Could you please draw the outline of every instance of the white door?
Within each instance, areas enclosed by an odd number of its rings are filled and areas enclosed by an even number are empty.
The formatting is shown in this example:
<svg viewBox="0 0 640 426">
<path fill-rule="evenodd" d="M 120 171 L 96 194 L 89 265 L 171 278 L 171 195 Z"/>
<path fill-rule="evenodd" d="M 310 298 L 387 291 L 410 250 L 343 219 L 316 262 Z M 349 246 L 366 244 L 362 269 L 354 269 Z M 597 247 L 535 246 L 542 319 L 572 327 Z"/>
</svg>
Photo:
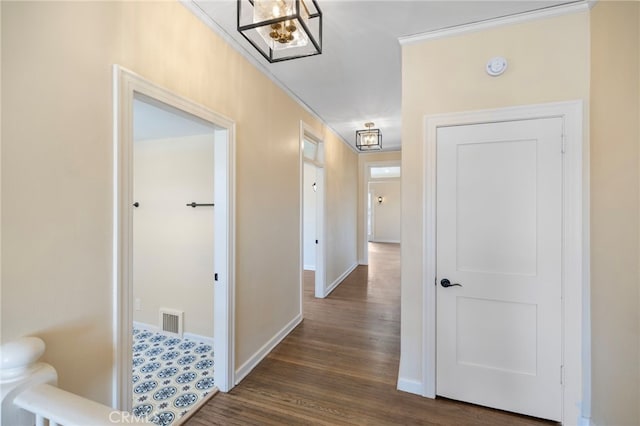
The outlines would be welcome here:
<svg viewBox="0 0 640 426">
<path fill-rule="evenodd" d="M 561 420 L 561 338 L 562 182 L 562 118 L 541 119 L 438 128 L 437 137 L 437 394 L 449 398 L 553 420 Z M 453 286 L 445 288 L 446 280 Z"/>
</svg>

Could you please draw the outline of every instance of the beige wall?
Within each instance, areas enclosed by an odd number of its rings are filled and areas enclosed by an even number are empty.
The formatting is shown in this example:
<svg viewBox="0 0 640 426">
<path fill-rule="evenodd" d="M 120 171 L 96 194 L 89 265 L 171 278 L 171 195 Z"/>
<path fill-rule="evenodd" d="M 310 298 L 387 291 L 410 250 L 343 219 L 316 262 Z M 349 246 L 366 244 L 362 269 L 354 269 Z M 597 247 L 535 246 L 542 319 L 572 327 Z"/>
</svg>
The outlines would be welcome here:
<svg viewBox="0 0 640 426">
<path fill-rule="evenodd" d="M 324 152 L 325 186 L 325 234 L 327 242 L 325 249 L 326 263 L 325 289 L 329 288 L 332 284 L 348 270 L 357 265 L 357 216 L 358 176 L 358 155 L 344 144 L 332 133 L 327 132 L 324 137 L 325 148 Z"/>
<path fill-rule="evenodd" d="M 597 2 L 591 13 L 591 217 L 592 343 L 592 417 L 596 425 L 640 425 L 640 412 L 639 337 L 639 258 L 639 148 L 640 80 L 639 53 L 640 4 L 636 2 Z"/>
<path fill-rule="evenodd" d="M 372 241 L 379 242 L 396 243 L 400 243 L 401 223 L 401 183 L 400 179 L 369 181 L 369 191 L 371 192 L 373 216 L 373 236 Z M 383 197 L 382 203 L 377 202 L 379 196 Z"/>
<path fill-rule="evenodd" d="M 403 81 L 402 108 L 403 121 L 402 190 L 402 236 L 403 254 L 401 262 L 402 290 L 402 317 L 400 378 L 412 382 L 422 382 L 423 336 L 422 322 L 423 244 L 423 167 L 424 119 L 425 115 L 569 100 L 588 100 L 589 86 L 589 13 L 575 14 L 511 25 L 403 46 L 402 56 Z M 490 58 L 499 55 L 506 57 L 510 66 L 503 76 L 495 78 L 485 74 L 484 66 Z"/>
<path fill-rule="evenodd" d="M 107 3 L 88 4 L 54 3 L 2 3 L 2 196 L 2 341 L 8 341 L 24 335 L 38 335 L 46 341 L 47 349 L 44 359 L 58 368 L 61 386 L 108 403 L 112 370 L 111 291 L 111 112 L 110 63 L 114 62 L 116 42 L 111 35 L 117 25 L 117 8 Z"/>
<path fill-rule="evenodd" d="M 212 203 L 214 191 L 214 129 L 210 134 L 182 137 L 134 141 L 133 152 L 133 199 L 140 204 L 133 212 L 133 299 L 140 302 L 139 309 L 134 305 L 133 320 L 154 327 L 161 327 L 159 312 L 161 308 L 172 309 L 184 312 L 183 332 L 213 338 L 214 320 L 213 311 L 214 289 L 214 211 L 212 207 L 193 208 L 184 206 L 188 202 Z"/>
<path fill-rule="evenodd" d="M 301 119 L 324 137 L 327 180 L 327 278 L 338 276 L 345 263 L 356 260 L 356 237 L 357 155 L 177 2 L 2 2 L 2 255 L 2 342 L 26 335 L 40 335 L 48 345 L 45 359 L 58 369 L 61 387 L 105 403 L 110 402 L 112 367 L 112 216 L 112 142 L 111 65 L 116 63 L 234 120 L 237 126 L 237 213 L 236 364 L 237 368 L 299 313 L 299 210 L 299 128 Z"/>
<path fill-rule="evenodd" d="M 365 199 L 368 189 L 366 163 L 394 161 L 400 161 L 402 156 L 400 151 L 393 151 L 389 152 L 367 153 L 358 155 L 358 194 L 357 217 L 357 234 L 358 260 L 359 264 L 366 264 L 365 258 L 367 247 L 366 236 L 366 206 Z"/>
</svg>

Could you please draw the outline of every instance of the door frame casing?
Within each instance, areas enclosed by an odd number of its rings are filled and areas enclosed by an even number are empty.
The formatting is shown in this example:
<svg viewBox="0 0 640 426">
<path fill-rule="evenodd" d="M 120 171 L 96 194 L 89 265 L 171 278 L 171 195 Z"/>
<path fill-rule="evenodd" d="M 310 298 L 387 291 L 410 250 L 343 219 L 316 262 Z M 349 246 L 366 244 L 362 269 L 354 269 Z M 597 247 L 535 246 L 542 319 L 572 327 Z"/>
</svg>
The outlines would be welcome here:
<svg viewBox="0 0 640 426">
<path fill-rule="evenodd" d="M 423 168 L 424 172 L 423 241 L 424 252 L 423 273 L 423 337 L 422 341 L 423 363 L 423 396 L 431 398 L 436 397 L 436 258 L 436 205 L 437 129 L 443 127 L 527 120 L 556 117 L 563 118 L 563 191 L 562 270 L 562 375 L 563 388 L 562 415 L 563 423 L 574 424 L 590 416 L 590 292 L 589 269 L 589 151 L 587 139 L 583 135 L 583 101 L 573 101 L 521 106 L 466 112 L 424 116 L 424 147 Z"/>
<path fill-rule="evenodd" d="M 234 361 L 235 341 L 235 222 L 235 122 L 185 98 L 167 90 L 120 66 L 113 65 L 113 292 L 113 337 L 114 357 L 112 405 L 121 410 L 130 411 L 132 403 L 132 376 L 130 360 L 132 354 L 133 288 L 133 220 L 131 207 L 133 202 L 133 100 L 136 95 L 146 97 L 195 116 L 216 126 L 211 133 L 215 134 L 214 153 L 214 204 L 218 206 L 214 218 L 214 227 L 219 230 L 214 237 L 214 270 L 219 279 L 215 283 L 213 300 L 215 357 L 214 379 L 218 389 L 225 392 L 231 389 L 235 383 Z M 219 141 L 219 132 L 226 132 L 226 139 Z"/>
<path fill-rule="evenodd" d="M 299 136 L 300 148 L 299 156 L 300 190 L 300 312 L 303 317 L 304 297 L 304 257 L 303 253 L 304 243 L 304 162 L 315 165 L 317 175 L 316 179 L 318 183 L 316 194 L 316 232 L 318 243 L 316 246 L 316 263 L 314 293 L 316 298 L 322 298 L 326 297 L 325 290 L 326 285 L 325 280 L 326 271 L 325 238 L 325 193 L 324 142 L 322 137 L 315 132 L 313 128 L 304 122 L 300 120 L 300 132 Z M 322 161 L 311 161 L 304 158 L 304 141 L 306 137 L 318 145 L 318 150 L 322 149 Z"/>
</svg>

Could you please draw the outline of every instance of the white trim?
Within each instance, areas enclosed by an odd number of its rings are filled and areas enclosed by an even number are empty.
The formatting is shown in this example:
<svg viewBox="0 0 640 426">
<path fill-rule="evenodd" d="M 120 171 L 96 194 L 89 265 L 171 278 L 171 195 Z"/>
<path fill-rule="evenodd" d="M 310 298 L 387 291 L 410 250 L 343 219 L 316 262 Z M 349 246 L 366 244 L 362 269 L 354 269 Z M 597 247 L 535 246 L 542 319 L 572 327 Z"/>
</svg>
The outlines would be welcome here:
<svg viewBox="0 0 640 426">
<path fill-rule="evenodd" d="M 303 265 L 303 269 L 306 271 L 316 271 L 316 266 L 314 265 Z"/>
<path fill-rule="evenodd" d="M 582 137 L 583 142 L 582 147 L 582 220 L 582 245 L 583 249 L 582 266 L 583 289 L 582 314 L 582 381 L 582 402 L 580 409 L 583 418 L 591 419 L 592 386 L 591 369 L 592 365 L 591 356 L 591 280 L 590 269 L 591 265 L 590 250 L 591 245 L 590 236 L 590 214 L 591 208 L 590 185 L 590 139 L 587 134 Z M 574 128 L 576 132 L 581 135 L 583 130 L 582 126 Z M 590 6 L 594 5 L 596 0 L 590 2 Z M 578 113 L 583 114 L 580 110 Z"/>
<path fill-rule="evenodd" d="M 218 280 L 214 282 L 214 338 L 219 344 L 216 348 L 214 360 L 218 368 L 214 369 L 214 378 L 217 388 L 223 392 L 231 390 L 235 382 L 234 372 L 235 368 L 235 244 L 236 237 L 235 218 L 236 192 L 235 173 L 236 157 L 235 122 L 222 117 L 217 117 L 212 111 L 208 111 L 210 121 L 220 119 L 217 123 L 226 130 L 226 143 L 217 143 L 225 135 L 222 130 L 216 131 L 214 150 L 214 204 L 221 207 L 214 216 L 214 228 L 219 231 L 215 232 L 214 271 L 218 276 Z"/>
<path fill-rule="evenodd" d="M 395 240 L 377 239 L 372 239 L 371 242 L 374 243 L 385 243 L 400 244 L 400 240 Z"/>
<path fill-rule="evenodd" d="M 133 327 L 136 328 L 153 332 L 156 332 L 161 333 L 160 327 L 159 326 L 141 322 L 137 321 L 132 321 Z"/>
<path fill-rule="evenodd" d="M 579 422 L 578 420 L 577 426 L 596 426 L 592 419 L 585 417 L 580 417 Z"/>
<path fill-rule="evenodd" d="M 583 177 L 584 167 L 588 162 L 588 143 L 583 136 L 583 101 L 564 102 L 449 114 L 425 116 L 425 145 L 423 162 L 424 202 L 423 227 L 424 266 L 423 275 L 423 384 L 422 395 L 434 399 L 436 392 L 436 295 L 434 283 L 436 272 L 435 212 L 436 204 L 436 135 L 439 127 L 555 117 L 563 118 L 566 149 L 563 159 L 563 309 L 563 358 L 564 372 L 563 401 L 563 423 L 576 424 L 584 413 L 588 413 L 589 401 L 583 401 L 583 396 L 590 396 L 589 358 L 590 348 L 589 328 L 587 323 L 589 312 L 589 271 L 588 267 L 589 249 L 588 203 L 585 203 L 584 194 L 588 194 L 589 182 Z"/>
<path fill-rule="evenodd" d="M 293 319 L 282 329 L 277 333 L 236 370 L 235 375 L 236 380 L 235 385 L 239 384 L 270 352 L 292 331 L 302 322 L 302 315 L 298 315 Z"/>
<path fill-rule="evenodd" d="M 316 179 L 319 183 L 317 187 L 316 196 L 316 233 L 318 237 L 318 244 L 316 244 L 316 260 L 315 283 L 315 292 L 317 295 L 318 289 L 323 288 L 326 282 L 326 243 L 327 239 L 326 232 L 326 179 L 324 166 L 316 168 Z"/>
<path fill-rule="evenodd" d="M 400 377 L 399 376 L 397 384 L 397 389 L 401 391 L 419 395 L 422 394 L 422 388 L 423 390 L 422 382 L 416 380 Z"/>
<path fill-rule="evenodd" d="M 334 135 L 355 153 L 360 153 L 354 146 L 350 144 L 331 126 L 325 121 L 318 114 L 287 86 L 281 81 L 258 59 L 251 54 L 245 47 L 235 39 L 223 28 L 217 23 L 196 3 L 192 0 L 178 0 L 184 7 L 192 13 L 233 48 L 237 52 L 258 70 L 289 96 L 294 101 L 323 125 L 334 133 Z"/>
<path fill-rule="evenodd" d="M 489 29 L 506 25 L 517 24 L 531 21 L 587 11 L 591 6 L 593 2 L 579 1 L 574 3 L 564 4 L 526 12 L 459 25 L 407 36 L 399 37 L 399 43 L 404 46 L 419 43 L 426 41 L 455 36 Z"/>
<path fill-rule="evenodd" d="M 325 298 L 340 284 L 341 284 L 344 279 L 352 272 L 357 268 L 358 264 L 357 262 L 352 265 L 342 274 L 330 285 L 328 286 L 321 297 L 321 298 Z"/>
<path fill-rule="evenodd" d="M 220 207 L 214 217 L 216 227 L 226 232 L 216 232 L 214 239 L 215 248 L 214 267 L 219 278 L 215 285 L 213 306 L 214 316 L 214 339 L 221 344 L 216 349 L 216 367 L 214 374 L 216 385 L 221 391 L 227 391 L 234 385 L 234 342 L 235 228 L 234 221 L 235 189 L 235 125 L 233 121 L 202 106 L 158 86 L 138 75 L 115 64 L 113 68 L 114 120 L 113 204 L 113 293 L 114 361 L 112 406 L 130 412 L 132 402 L 131 387 L 131 341 L 133 320 L 132 305 L 132 256 L 131 249 L 133 220 L 131 211 L 132 197 L 133 121 L 132 117 L 134 96 L 139 95 L 166 104 L 211 123 L 221 130 L 211 131 L 216 135 L 214 166 L 216 171 L 214 204 Z M 222 133 L 226 138 L 219 138 Z"/>
<path fill-rule="evenodd" d="M 185 339 L 188 339 L 212 345 L 214 348 L 214 353 L 215 351 L 215 342 L 213 338 L 192 333 L 186 332 L 183 335 Z"/>
</svg>

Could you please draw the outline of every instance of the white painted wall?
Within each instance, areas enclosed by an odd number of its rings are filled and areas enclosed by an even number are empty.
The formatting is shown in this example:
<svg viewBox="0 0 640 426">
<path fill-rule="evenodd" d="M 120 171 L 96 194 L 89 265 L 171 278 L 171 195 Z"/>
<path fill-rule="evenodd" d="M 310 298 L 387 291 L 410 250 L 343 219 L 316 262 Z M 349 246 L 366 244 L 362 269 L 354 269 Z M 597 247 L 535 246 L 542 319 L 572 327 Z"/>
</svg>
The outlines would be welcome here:
<svg viewBox="0 0 640 426">
<path fill-rule="evenodd" d="M 369 192 L 371 193 L 372 217 L 372 231 L 371 241 L 376 242 L 400 243 L 401 227 L 401 200 L 400 196 L 401 190 L 401 184 L 399 179 L 396 180 L 369 182 Z M 383 203 L 378 203 L 378 196 L 383 196 Z"/>
<path fill-rule="evenodd" d="M 214 172 L 213 161 L 214 135 L 209 135 L 139 141 L 134 141 L 134 200 L 141 204 L 134 210 L 133 241 L 133 298 L 141 301 L 141 310 L 137 310 L 134 302 L 134 321 L 159 326 L 159 309 L 163 307 L 184 311 L 184 332 L 213 338 L 213 263 L 214 207 L 186 207 L 189 202 L 211 203 L 213 199 Z"/>
<path fill-rule="evenodd" d="M 315 241 L 317 237 L 317 210 L 316 193 L 313 189 L 313 185 L 317 180 L 317 168 L 312 164 L 305 162 L 303 170 L 304 175 L 303 190 L 303 236 L 304 240 L 303 247 L 303 264 L 305 270 L 316 270 L 316 246 Z"/>
</svg>

